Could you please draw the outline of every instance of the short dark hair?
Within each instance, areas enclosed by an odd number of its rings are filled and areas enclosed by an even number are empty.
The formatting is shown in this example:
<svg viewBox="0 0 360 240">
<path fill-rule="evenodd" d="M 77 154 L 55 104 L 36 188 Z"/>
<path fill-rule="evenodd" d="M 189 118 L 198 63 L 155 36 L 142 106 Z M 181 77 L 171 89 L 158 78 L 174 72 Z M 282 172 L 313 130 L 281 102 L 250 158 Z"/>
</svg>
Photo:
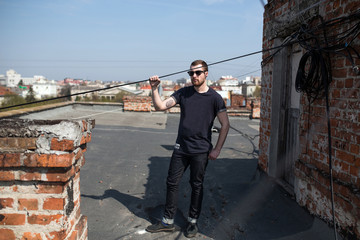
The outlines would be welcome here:
<svg viewBox="0 0 360 240">
<path fill-rule="evenodd" d="M 190 66 L 195 66 L 201 64 L 205 72 L 206 72 L 208 71 L 208 67 L 207 63 L 203 60 L 196 60 L 192 62 Z"/>
</svg>

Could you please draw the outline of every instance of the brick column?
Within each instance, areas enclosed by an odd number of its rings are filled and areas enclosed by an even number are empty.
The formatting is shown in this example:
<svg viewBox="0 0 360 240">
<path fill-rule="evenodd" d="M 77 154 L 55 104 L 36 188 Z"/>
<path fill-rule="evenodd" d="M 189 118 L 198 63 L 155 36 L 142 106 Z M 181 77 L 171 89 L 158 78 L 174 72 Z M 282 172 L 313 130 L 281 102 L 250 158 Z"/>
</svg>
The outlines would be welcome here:
<svg viewBox="0 0 360 240">
<path fill-rule="evenodd" d="M 50 121 L 44 120 L 38 120 L 2 119 L 0 123 L 0 240 L 25 239 L 87 239 L 87 218 L 80 213 L 80 169 L 85 163 L 84 153 L 87 144 L 91 139 L 91 130 L 94 126 L 94 120 L 67 121 L 57 120 Z"/>
</svg>

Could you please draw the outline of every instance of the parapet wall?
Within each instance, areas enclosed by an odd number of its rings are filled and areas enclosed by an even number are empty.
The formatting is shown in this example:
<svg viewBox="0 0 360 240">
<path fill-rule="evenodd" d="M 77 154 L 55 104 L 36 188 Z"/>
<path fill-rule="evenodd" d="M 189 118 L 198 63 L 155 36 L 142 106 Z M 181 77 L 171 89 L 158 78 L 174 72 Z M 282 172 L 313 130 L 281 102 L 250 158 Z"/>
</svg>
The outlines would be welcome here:
<svg viewBox="0 0 360 240">
<path fill-rule="evenodd" d="M 124 106 L 124 111 L 128 111 L 145 112 L 155 111 L 155 110 L 152 105 L 152 98 L 147 96 L 126 96 L 123 98 Z"/>
<path fill-rule="evenodd" d="M 0 121 L 0 240 L 25 239 L 87 239 L 87 218 L 80 213 L 80 169 L 85 163 L 84 153 L 87 143 L 91 141 L 91 131 L 95 122 L 91 120 L 70 121 L 66 120 L 35 120 L 5 119 Z"/>
</svg>

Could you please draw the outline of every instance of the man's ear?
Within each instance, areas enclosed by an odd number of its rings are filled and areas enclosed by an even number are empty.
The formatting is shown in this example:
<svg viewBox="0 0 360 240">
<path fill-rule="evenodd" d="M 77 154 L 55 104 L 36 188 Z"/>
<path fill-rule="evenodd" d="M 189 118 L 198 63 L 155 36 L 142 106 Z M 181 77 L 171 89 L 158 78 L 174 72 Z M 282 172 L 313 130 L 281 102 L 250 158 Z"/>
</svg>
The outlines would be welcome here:
<svg viewBox="0 0 360 240">
<path fill-rule="evenodd" d="M 208 71 L 207 71 L 204 73 L 207 78 L 208 76 Z"/>
</svg>

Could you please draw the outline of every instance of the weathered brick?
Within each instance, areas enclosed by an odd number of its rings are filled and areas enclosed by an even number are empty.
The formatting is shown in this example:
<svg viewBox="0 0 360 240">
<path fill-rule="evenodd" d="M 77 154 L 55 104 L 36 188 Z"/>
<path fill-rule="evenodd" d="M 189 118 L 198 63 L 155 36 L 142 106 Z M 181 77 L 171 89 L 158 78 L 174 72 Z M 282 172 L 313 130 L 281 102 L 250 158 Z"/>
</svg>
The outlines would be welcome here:
<svg viewBox="0 0 360 240">
<path fill-rule="evenodd" d="M 20 153 L 5 153 L 0 155 L 0 167 L 17 167 L 21 166 L 20 157 Z"/>
<path fill-rule="evenodd" d="M 355 160 L 355 165 L 356 167 L 360 167 L 360 157 L 356 157 Z M 359 179 L 360 179 L 360 178 L 359 177 Z"/>
<path fill-rule="evenodd" d="M 4 209 L 0 215 L 0 239 L 48 239 L 67 239 L 86 240 L 82 237 L 86 235 L 86 229 L 81 233 L 75 227 L 81 215 L 80 208 L 80 193 L 79 174 L 80 168 L 84 162 L 83 150 L 87 148 L 85 143 L 82 147 L 74 145 L 74 141 L 70 140 L 59 140 L 53 137 L 51 149 L 59 152 L 48 154 L 39 154 L 32 151 L 23 151 L 28 149 L 34 150 L 36 146 L 36 142 L 37 138 L 19 137 L 6 137 L 0 138 L 0 147 L 2 151 L 0 155 L 0 195 L 0 209 Z M 74 205 L 73 213 L 67 216 L 65 210 L 68 197 L 67 186 L 70 182 L 74 182 L 73 187 L 74 197 L 73 201 Z M 86 132 L 79 134 L 79 138 L 84 137 L 84 141 L 87 142 L 91 140 L 91 136 L 90 129 L 94 123 L 90 125 L 88 120 L 77 121 L 78 126 L 83 126 Z M 27 121 L 23 127 L 20 122 L 14 125 L 25 128 L 32 123 Z M 51 139 L 47 132 L 40 135 L 47 139 Z M 8 120 L 4 120 L 6 124 L 0 124 L 0 128 L 9 125 Z M 51 132 L 51 122 L 46 122 L 47 128 Z M 5 229 L 6 225 L 11 226 L 11 230 Z M 20 131 L 16 134 L 21 136 L 22 130 L 16 129 Z M 64 229 L 64 226 L 69 226 L 69 229 Z M 16 228 L 16 235 L 12 230 Z M 31 184 L 25 182 L 31 180 Z M 23 132 L 29 133 L 26 129 Z M 43 224 L 45 227 L 38 227 Z M 21 120 L 12 120 L 16 122 Z M 59 124 L 58 120 L 55 124 Z M 47 225 L 51 225 L 48 229 Z"/>
<path fill-rule="evenodd" d="M 39 172 L 37 172 L 31 169 L 26 169 L 26 173 L 25 171 L 19 173 L 20 175 L 20 180 L 23 181 L 36 181 L 41 180 L 41 173 Z"/>
<path fill-rule="evenodd" d="M 85 132 L 88 130 L 88 124 L 84 119 L 82 122 L 82 131 Z"/>
<path fill-rule="evenodd" d="M 57 184 L 53 183 L 54 184 L 43 183 L 45 184 L 39 184 L 38 186 L 37 193 L 54 194 L 59 194 L 64 192 L 64 185 L 61 183 Z"/>
<path fill-rule="evenodd" d="M 78 238 L 77 237 L 78 231 L 74 230 L 69 237 L 68 240 L 77 240 Z"/>
<path fill-rule="evenodd" d="M 25 150 L 27 149 L 32 150 L 36 149 L 36 139 L 38 138 L 32 138 L 14 137 L 10 137 L 8 138 L 0 138 L 0 147 L 7 149 L 18 149 Z"/>
<path fill-rule="evenodd" d="M 52 182 L 67 182 L 75 173 L 75 168 L 73 167 L 70 168 L 66 170 L 68 171 L 62 172 L 61 172 L 51 169 L 46 173 L 46 177 L 47 181 Z"/>
<path fill-rule="evenodd" d="M 46 210 L 63 210 L 64 208 L 65 203 L 65 199 L 61 198 L 48 198 L 44 200 L 43 209 Z"/>
<path fill-rule="evenodd" d="M 8 171 L 0 170 L 0 181 L 11 181 L 15 180 L 15 176 L 14 171 Z"/>
<path fill-rule="evenodd" d="M 14 199 L 12 198 L 0 198 L 0 210 L 6 208 L 13 208 Z"/>
<path fill-rule="evenodd" d="M 73 151 L 75 149 L 74 142 L 75 141 L 66 139 L 60 140 L 57 138 L 52 138 L 51 143 L 50 149 L 52 150 L 65 151 Z"/>
<path fill-rule="evenodd" d="M 60 219 L 64 218 L 62 217 L 64 216 L 60 214 L 52 215 L 39 215 L 33 214 L 28 217 L 28 223 L 31 224 L 47 225 L 53 222 L 60 223 Z"/>
<path fill-rule="evenodd" d="M 350 166 L 350 174 L 355 177 L 359 177 L 360 173 L 359 175 L 360 172 L 360 168 L 356 166 Z"/>
<path fill-rule="evenodd" d="M 18 208 L 20 211 L 25 210 L 38 210 L 38 200 L 36 199 L 19 199 L 18 202 Z"/>
<path fill-rule="evenodd" d="M 25 224 L 25 220 L 26 216 L 25 214 L 17 214 L 3 213 L 1 214 L 0 215 L 0 225 L 23 225 Z"/>
<path fill-rule="evenodd" d="M 22 237 L 21 240 L 43 240 L 43 239 L 40 233 L 29 232 L 25 232 Z"/>
<path fill-rule="evenodd" d="M 345 79 L 345 88 L 353 88 L 353 79 Z"/>
<path fill-rule="evenodd" d="M 49 235 L 52 237 L 49 239 L 54 240 L 61 240 L 65 239 L 67 235 L 66 230 L 62 230 L 58 231 L 49 232 L 51 233 Z"/>
<path fill-rule="evenodd" d="M 13 230 L 9 229 L 0 229 L 0 240 L 15 240 L 16 238 L 14 233 Z"/>
<path fill-rule="evenodd" d="M 59 155 L 55 154 L 45 154 L 29 153 L 24 155 L 27 157 L 24 160 L 24 166 L 29 167 L 68 167 L 72 165 L 73 163 L 74 157 L 74 153 L 70 153 L 60 154 Z"/>
<path fill-rule="evenodd" d="M 350 147 L 350 153 L 352 153 L 359 156 L 360 154 L 360 146 L 356 144 L 351 144 Z"/>
<path fill-rule="evenodd" d="M 8 141 L 6 137 L 1 137 L 0 140 L 0 149 L 3 149 L 8 148 Z"/>
<path fill-rule="evenodd" d="M 90 133 L 86 133 L 88 134 L 83 135 L 81 140 L 80 145 L 82 145 L 91 141 L 91 134 Z"/>
<path fill-rule="evenodd" d="M 75 228 L 77 230 L 78 230 L 79 233 L 82 234 L 86 228 L 87 224 L 87 217 L 83 215 L 82 215 L 77 224 Z M 78 237 L 80 237 L 79 235 Z"/>
<path fill-rule="evenodd" d="M 336 158 L 337 158 L 343 161 L 347 162 L 351 164 L 354 164 L 355 158 L 355 156 L 344 151 L 340 150 L 336 150 Z"/>
</svg>

